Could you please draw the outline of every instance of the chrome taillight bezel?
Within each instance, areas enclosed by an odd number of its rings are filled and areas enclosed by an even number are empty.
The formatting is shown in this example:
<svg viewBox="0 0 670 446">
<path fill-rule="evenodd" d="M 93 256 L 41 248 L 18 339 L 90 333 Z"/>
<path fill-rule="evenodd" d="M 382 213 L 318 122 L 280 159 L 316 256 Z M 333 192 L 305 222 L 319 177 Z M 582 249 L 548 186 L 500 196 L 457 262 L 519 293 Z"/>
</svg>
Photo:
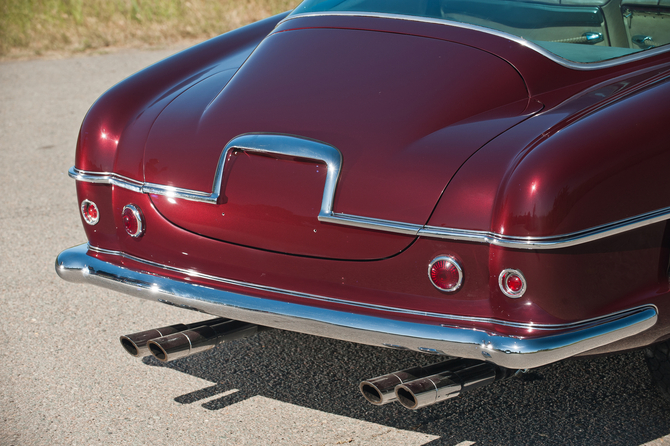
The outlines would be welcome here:
<svg viewBox="0 0 670 446">
<path fill-rule="evenodd" d="M 437 257 L 436 257 L 429 263 L 427 273 L 428 273 L 428 277 L 432 285 L 437 289 L 443 292 L 454 292 L 461 288 L 463 281 L 464 276 L 463 269 L 457 260 L 453 256 L 447 255 L 442 255 Z M 434 265 L 440 261 L 444 261 L 454 266 L 458 272 L 458 278 L 457 283 L 453 286 L 448 288 L 444 288 L 437 285 L 433 279 L 431 272 Z"/>
<path fill-rule="evenodd" d="M 144 234 L 145 228 L 144 220 L 143 215 L 141 211 L 138 206 L 131 204 L 127 204 L 122 210 L 122 222 L 127 210 L 128 211 L 131 212 L 132 216 L 133 216 L 137 223 L 137 227 L 136 231 L 132 232 L 128 230 L 128 228 L 124 221 L 124 228 L 127 234 L 134 238 L 139 238 Z"/>
<path fill-rule="evenodd" d="M 498 281 L 500 289 L 505 296 L 516 299 L 522 297 L 525 293 L 527 289 L 527 282 L 523 274 L 520 270 L 514 269 L 505 269 L 499 274 Z M 522 285 L 520 289 L 516 291 L 511 289 L 507 283 L 507 279 L 509 275 L 514 275 L 520 278 Z"/>
<path fill-rule="evenodd" d="M 80 208 L 81 213 L 84 220 L 87 224 L 92 226 L 96 225 L 99 221 L 100 217 L 100 211 L 97 205 L 93 202 L 85 198 L 81 203 Z M 96 212 L 95 218 L 91 218 L 89 211 L 90 207 L 94 208 Z"/>
</svg>

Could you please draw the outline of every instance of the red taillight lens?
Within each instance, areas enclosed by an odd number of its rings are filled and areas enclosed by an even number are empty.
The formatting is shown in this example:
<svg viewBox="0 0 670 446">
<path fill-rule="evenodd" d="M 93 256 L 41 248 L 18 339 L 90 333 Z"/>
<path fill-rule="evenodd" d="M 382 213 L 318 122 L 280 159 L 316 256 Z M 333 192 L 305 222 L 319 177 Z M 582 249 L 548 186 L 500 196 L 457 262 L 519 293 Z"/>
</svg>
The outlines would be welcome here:
<svg viewBox="0 0 670 446">
<path fill-rule="evenodd" d="M 525 293 L 527 286 L 526 281 L 523 275 L 520 271 L 512 269 L 504 269 L 499 276 L 499 285 L 502 293 L 511 298 L 519 298 Z"/>
<path fill-rule="evenodd" d="M 520 277 L 512 274 L 513 275 L 509 275 L 506 279 L 506 287 L 512 292 L 516 293 L 520 292 L 523 287 L 523 283 Z"/>
<path fill-rule="evenodd" d="M 463 270 L 453 257 L 445 256 L 441 256 L 434 259 L 429 265 L 428 274 L 433 285 L 441 291 L 452 292 L 459 289 L 463 280 Z"/>
<path fill-rule="evenodd" d="M 132 237 L 140 237 L 144 232 L 144 226 L 142 214 L 139 208 L 132 204 L 124 206 L 122 213 L 122 218 L 125 229 L 128 234 Z"/>
<path fill-rule="evenodd" d="M 96 204 L 89 200 L 83 200 L 81 204 L 81 212 L 84 219 L 86 223 L 90 225 L 94 225 L 98 223 L 99 219 L 99 212 Z"/>
</svg>

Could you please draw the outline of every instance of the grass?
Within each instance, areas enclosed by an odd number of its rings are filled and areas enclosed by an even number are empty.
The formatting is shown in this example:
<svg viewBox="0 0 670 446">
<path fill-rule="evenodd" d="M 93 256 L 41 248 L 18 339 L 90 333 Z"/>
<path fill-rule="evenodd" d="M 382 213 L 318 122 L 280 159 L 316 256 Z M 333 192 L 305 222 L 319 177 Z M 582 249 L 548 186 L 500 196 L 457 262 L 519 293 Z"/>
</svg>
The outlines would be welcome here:
<svg viewBox="0 0 670 446">
<path fill-rule="evenodd" d="M 185 39 L 206 39 L 274 14 L 294 8 L 299 0 L 0 0 L 0 56 L 16 57 L 54 53 L 70 53 L 110 47 L 131 47 L 169 44 Z"/>
</svg>

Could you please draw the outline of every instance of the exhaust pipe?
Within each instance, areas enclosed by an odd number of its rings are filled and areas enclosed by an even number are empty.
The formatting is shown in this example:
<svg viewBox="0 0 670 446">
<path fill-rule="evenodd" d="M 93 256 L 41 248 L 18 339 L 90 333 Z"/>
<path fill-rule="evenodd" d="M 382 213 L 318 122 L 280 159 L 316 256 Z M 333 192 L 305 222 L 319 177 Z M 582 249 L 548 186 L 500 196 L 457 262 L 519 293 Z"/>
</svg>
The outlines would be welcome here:
<svg viewBox="0 0 670 446">
<path fill-rule="evenodd" d="M 397 386 L 422 378 L 447 371 L 456 371 L 481 363 L 481 361 L 459 358 L 454 358 L 442 362 L 426 366 L 419 366 L 404 370 L 384 375 L 361 382 L 359 388 L 366 400 L 375 405 L 382 405 L 396 401 L 397 398 L 395 390 Z"/>
<path fill-rule="evenodd" d="M 208 350 L 223 342 L 243 338 L 255 334 L 263 328 L 256 325 L 234 320 L 225 320 L 224 322 L 214 325 L 206 325 L 187 330 L 150 340 L 147 344 L 151 354 L 162 362 L 166 362 L 189 356 L 193 354 Z"/>
<path fill-rule="evenodd" d="M 121 344 L 126 351 L 133 356 L 138 357 L 146 356 L 150 354 L 149 348 L 147 344 L 150 340 L 187 330 L 209 325 L 215 325 L 230 320 L 225 318 L 217 318 L 209 320 L 189 324 L 178 324 L 121 336 L 120 339 Z"/>
<path fill-rule="evenodd" d="M 406 408 L 415 410 L 424 407 L 455 397 L 467 391 L 492 383 L 497 380 L 511 376 L 512 371 L 500 368 L 494 364 L 483 362 L 457 371 L 451 370 L 398 385 L 395 389 L 396 398 Z"/>
</svg>

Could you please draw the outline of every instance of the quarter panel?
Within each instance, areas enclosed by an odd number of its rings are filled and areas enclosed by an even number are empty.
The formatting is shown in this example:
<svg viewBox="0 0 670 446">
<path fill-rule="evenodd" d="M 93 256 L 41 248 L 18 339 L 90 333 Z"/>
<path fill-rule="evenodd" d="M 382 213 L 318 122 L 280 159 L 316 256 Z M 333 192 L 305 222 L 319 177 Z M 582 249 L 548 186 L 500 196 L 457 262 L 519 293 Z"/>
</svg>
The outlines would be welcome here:
<svg viewBox="0 0 670 446">
<path fill-rule="evenodd" d="M 503 234 L 522 236 L 542 236 L 564 234 L 608 223 L 670 206 L 670 175 L 666 174 L 670 162 L 670 152 L 667 142 L 670 138 L 670 128 L 666 123 L 670 101 L 670 82 L 665 81 L 594 112 L 565 127 L 530 150 L 512 166 L 498 194 L 492 227 Z"/>
</svg>

